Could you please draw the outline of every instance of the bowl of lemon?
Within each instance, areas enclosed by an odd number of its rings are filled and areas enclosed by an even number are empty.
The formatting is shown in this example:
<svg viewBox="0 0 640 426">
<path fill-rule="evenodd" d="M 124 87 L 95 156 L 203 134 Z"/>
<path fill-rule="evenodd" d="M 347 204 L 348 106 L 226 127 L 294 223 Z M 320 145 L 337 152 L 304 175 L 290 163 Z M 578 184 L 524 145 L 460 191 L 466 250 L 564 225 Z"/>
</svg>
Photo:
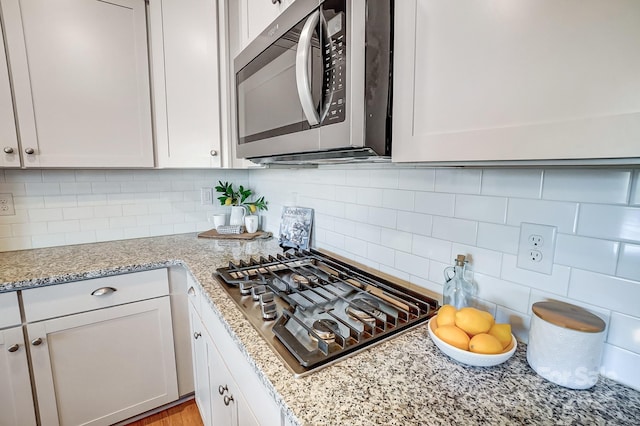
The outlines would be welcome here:
<svg viewBox="0 0 640 426">
<path fill-rule="evenodd" d="M 430 319 L 428 325 L 428 332 L 437 347 L 445 354 L 457 361 L 467 365 L 483 367 L 494 366 L 505 362 L 515 353 L 517 346 L 516 340 L 511 331 L 510 324 L 496 323 L 494 317 L 488 312 L 471 307 L 466 307 L 458 309 L 450 305 L 444 305 L 439 309 L 438 314 Z"/>
</svg>

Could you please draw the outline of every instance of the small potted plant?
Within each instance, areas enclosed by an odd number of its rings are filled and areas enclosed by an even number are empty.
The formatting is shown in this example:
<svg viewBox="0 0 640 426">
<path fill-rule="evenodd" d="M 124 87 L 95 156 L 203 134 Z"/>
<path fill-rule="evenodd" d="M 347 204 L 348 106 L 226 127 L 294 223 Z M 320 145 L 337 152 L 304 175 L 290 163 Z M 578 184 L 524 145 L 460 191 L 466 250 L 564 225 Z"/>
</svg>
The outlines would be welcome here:
<svg viewBox="0 0 640 426">
<path fill-rule="evenodd" d="M 260 210 L 268 210 L 267 203 L 263 196 L 253 201 L 249 201 L 253 194 L 251 190 L 240 185 L 237 190 L 234 189 L 233 184 L 219 181 L 215 189 L 221 195 L 217 198 L 222 206 L 231 206 L 231 210 L 230 225 L 240 225 L 245 224 L 248 232 L 257 232 L 258 218 L 254 213 Z"/>
</svg>

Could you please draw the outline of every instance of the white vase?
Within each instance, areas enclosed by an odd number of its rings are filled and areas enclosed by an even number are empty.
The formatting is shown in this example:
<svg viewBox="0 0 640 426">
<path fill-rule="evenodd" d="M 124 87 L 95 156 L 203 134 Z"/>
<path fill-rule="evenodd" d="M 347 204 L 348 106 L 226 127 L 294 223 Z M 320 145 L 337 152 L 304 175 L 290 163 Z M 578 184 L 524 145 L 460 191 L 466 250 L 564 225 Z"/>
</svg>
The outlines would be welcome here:
<svg viewBox="0 0 640 426">
<path fill-rule="evenodd" d="M 259 224 L 259 216 L 255 215 L 246 215 L 244 219 L 246 231 L 249 233 L 253 233 L 257 232 Z"/>
<path fill-rule="evenodd" d="M 231 212 L 229 224 L 232 225 L 244 225 L 244 220 L 245 214 L 246 212 L 244 207 L 240 206 L 234 206 L 232 207 L 231 208 Z"/>
</svg>

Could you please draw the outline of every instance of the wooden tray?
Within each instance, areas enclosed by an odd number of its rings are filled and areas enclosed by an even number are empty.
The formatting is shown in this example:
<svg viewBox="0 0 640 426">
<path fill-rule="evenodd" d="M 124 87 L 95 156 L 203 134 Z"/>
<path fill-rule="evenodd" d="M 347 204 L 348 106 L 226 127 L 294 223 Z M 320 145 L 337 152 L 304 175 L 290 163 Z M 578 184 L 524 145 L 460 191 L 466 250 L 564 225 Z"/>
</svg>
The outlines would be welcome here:
<svg viewBox="0 0 640 426">
<path fill-rule="evenodd" d="M 273 234 L 270 232 L 260 231 L 253 233 L 230 234 L 219 234 L 216 229 L 212 229 L 207 231 L 202 232 L 197 235 L 200 238 L 224 239 L 243 240 L 263 239 L 270 238 Z"/>
</svg>

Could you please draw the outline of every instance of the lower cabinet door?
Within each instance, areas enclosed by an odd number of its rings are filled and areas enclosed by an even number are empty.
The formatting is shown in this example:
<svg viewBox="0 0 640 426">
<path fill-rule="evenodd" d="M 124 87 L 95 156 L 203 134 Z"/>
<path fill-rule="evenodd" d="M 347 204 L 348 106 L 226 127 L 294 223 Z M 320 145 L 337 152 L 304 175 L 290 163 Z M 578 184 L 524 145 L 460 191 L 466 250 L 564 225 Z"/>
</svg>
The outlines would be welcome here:
<svg viewBox="0 0 640 426">
<path fill-rule="evenodd" d="M 36 423 L 28 364 L 22 328 L 20 326 L 0 331 L 0 426 L 35 426 Z"/>
<path fill-rule="evenodd" d="M 169 296 L 27 324 L 27 333 L 31 347 L 32 365 L 41 425 L 53 425 L 109 425 L 173 401 L 178 397 Z"/>
<path fill-rule="evenodd" d="M 189 309 L 192 337 L 193 371 L 194 376 L 195 398 L 196 404 L 203 422 L 204 426 L 212 426 L 211 402 L 212 398 L 209 381 L 208 358 L 208 349 L 206 339 L 206 333 L 201 320 L 191 304 L 189 304 Z"/>
</svg>

